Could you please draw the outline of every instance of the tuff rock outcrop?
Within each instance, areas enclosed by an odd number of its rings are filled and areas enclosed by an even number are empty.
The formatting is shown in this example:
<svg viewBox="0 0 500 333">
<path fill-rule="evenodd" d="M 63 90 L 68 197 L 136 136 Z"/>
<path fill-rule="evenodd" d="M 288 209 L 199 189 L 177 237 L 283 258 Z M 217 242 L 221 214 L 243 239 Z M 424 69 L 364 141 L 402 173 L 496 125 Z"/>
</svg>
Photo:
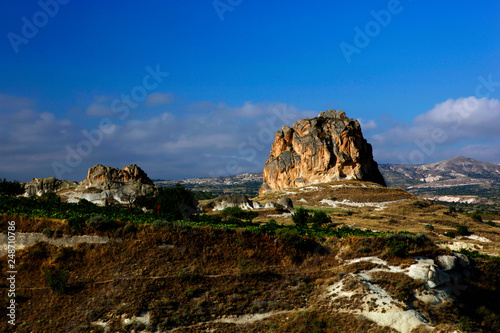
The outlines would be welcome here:
<svg viewBox="0 0 500 333">
<path fill-rule="evenodd" d="M 149 178 L 145 172 L 135 164 L 129 165 L 120 170 L 120 169 L 99 164 L 92 167 L 88 170 L 88 174 L 86 179 L 79 184 L 82 185 L 86 185 L 90 186 L 104 181 L 115 182 L 138 182 L 142 184 L 146 184 L 153 185 L 153 182 Z"/>
<path fill-rule="evenodd" d="M 234 194 L 227 194 L 221 195 L 214 199 L 214 206 L 213 211 L 219 211 L 229 207 L 239 207 L 243 209 L 248 210 L 258 209 L 264 207 L 260 203 L 251 200 L 244 194 L 232 193 Z"/>
<path fill-rule="evenodd" d="M 360 124 L 357 120 L 347 118 L 343 111 L 328 110 L 320 113 L 318 117 L 311 119 L 306 118 L 297 121 L 292 127 L 286 126 L 275 133 L 275 139 L 271 149 L 270 155 L 265 165 L 263 175 L 263 183 L 260 194 L 270 191 L 296 187 L 316 183 L 348 179 L 370 181 L 386 186 L 385 181 L 378 169 L 377 163 L 373 160 L 372 147 L 363 137 Z"/>
<path fill-rule="evenodd" d="M 45 193 L 50 192 L 55 192 L 70 188 L 75 187 L 79 184 L 74 181 L 59 180 L 54 177 L 50 177 L 48 178 L 33 178 L 33 180 L 25 184 L 25 196 L 31 196 L 36 195 L 40 196 Z"/>
<path fill-rule="evenodd" d="M 144 171 L 135 164 L 129 165 L 122 169 L 100 165 L 92 166 L 88 171 L 88 175 L 86 179 L 79 183 L 62 180 L 58 180 L 53 177 L 44 179 L 34 179 L 25 185 L 26 191 L 24 196 L 40 195 L 46 192 L 54 192 L 60 196 L 63 201 L 72 202 L 77 202 L 84 199 L 99 205 L 116 204 L 130 204 L 137 196 L 146 194 L 157 189 L 157 188 Z"/>
</svg>

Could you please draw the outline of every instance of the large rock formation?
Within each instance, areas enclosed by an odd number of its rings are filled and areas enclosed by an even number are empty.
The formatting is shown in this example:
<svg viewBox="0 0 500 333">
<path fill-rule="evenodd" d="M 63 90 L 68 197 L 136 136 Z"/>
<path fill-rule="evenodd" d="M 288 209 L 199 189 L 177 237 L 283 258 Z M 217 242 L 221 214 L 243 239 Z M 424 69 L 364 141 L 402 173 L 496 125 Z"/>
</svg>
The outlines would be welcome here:
<svg viewBox="0 0 500 333">
<path fill-rule="evenodd" d="M 264 167 L 263 184 L 260 193 L 272 190 L 280 190 L 316 183 L 347 179 L 355 179 L 375 182 L 385 186 L 385 181 L 378 169 L 377 163 L 373 160 L 372 147 L 363 137 L 360 125 L 357 120 L 346 118 L 344 111 L 329 110 L 319 114 L 317 118 L 299 120 L 291 127 L 285 126 L 275 134 L 275 140 L 272 146 L 270 155 Z"/>
</svg>

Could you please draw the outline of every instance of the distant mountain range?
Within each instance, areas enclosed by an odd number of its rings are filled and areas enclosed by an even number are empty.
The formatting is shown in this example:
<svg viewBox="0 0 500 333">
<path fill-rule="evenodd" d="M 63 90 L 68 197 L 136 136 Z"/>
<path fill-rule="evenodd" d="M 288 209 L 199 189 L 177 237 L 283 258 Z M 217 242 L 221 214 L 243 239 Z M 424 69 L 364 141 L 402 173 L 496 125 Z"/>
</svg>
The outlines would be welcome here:
<svg viewBox="0 0 500 333">
<path fill-rule="evenodd" d="M 500 204 L 500 165 L 492 163 L 479 161 L 461 156 L 431 164 L 414 165 L 382 164 L 378 166 L 389 187 L 399 187 L 421 197 L 433 200 L 453 202 L 495 204 Z M 173 186 L 177 183 L 194 190 L 209 191 L 216 193 L 231 192 L 237 192 L 256 195 L 262 183 L 263 173 L 246 173 L 244 174 L 227 177 L 185 179 L 179 180 L 156 180 L 155 184 L 165 186 Z"/>
<path fill-rule="evenodd" d="M 389 186 L 407 188 L 427 188 L 446 187 L 470 185 L 483 184 L 491 184 L 500 181 L 500 165 L 492 163 L 479 161 L 461 156 L 459 156 L 451 159 L 431 164 L 419 165 L 409 165 L 385 164 L 379 165 L 379 169 L 383 174 Z"/>
<path fill-rule="evenodd" d="M 402 188 L 418 196 L 428 199 L 449 202 L 492 204 L 498 205 L 500 202 L 500 165 L 492 163 L 479 161 L 461 156 L 435 163 L 422 165 L 407 165 L 385 164 L 379 165 L 379 168 L 387 182 L 388 186 Z"/>
</svg>

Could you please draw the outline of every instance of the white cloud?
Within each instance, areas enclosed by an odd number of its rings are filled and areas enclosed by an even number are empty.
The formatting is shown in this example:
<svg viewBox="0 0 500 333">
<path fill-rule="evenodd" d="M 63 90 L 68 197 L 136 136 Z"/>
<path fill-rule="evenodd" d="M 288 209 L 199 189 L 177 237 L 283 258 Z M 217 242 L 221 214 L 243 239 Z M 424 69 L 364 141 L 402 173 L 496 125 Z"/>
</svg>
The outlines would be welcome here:
<svg viewBox="0 0 500 333">
<path fill-rule="evenodd" d="M 374 119 L 368 120 L 364 120 L 363 118 L 359 118 L 356 120 L 358 120 L 361 126 L 362 130 L 366 131 L 370 130 L 377 129 L 379 126 L 375 120 Z"/>
<path fill-rule="evenodd" d="M 34 103 L 31 99 L 23 97 L 9 95 L 3 94 L 0 93 L 0 110 L 7 111 L 17 111 L 25 108 L 29 108 L 33 107 Z"/>
<path fill-rule="evenodd" d="M 269 153 L 275 132 L 284 125 L 291 125 L 298 119 L 317 114 L 319 112 L 302 111 L 282 103 L 265 103 L 253 104 L 248 102 L 241 106 L 230 107 L 223 103 L 200 102 L 189 105 L 180 118 L 168 113 L 142 121 L 130 120 L 120 130 L 115 142 L 121 145 L 114 147 L 114 151 L 126 151 L 135 155 L 138 159 L 147 160 L 156 160 L 158 165 L 152 167 L 157 170 L 166 169 L 161 164 L 168 165 L 168 169 L 177 174 L 183 174 L 187 176 L 227 175 L 246 171 L 261 171 Z"/>
<path fill-rule="evenodd" d="M 116 114 L 112 112 L 112 110 L 108 107 L 99 103 L 93 103 L 87 108 L 86 113 L 87 116 L 106 117 L 116 116 Z"/>
<path fill-rule="evenodd" d="M 411 123 L 405 123 L 391 124 L 388 130 L 373 134 L 368 140 L 373 144 L 376 159 L 384 162 L 399 163 L 428 163 L 460 155 L 471 156 L 481 156 L 484 161 L 491 161 L 495 158 L 488 158 L 488 154 L 480 154 L 472 149 L 467 147 L 474 147 L 486 149 L 500 143 L 500 102 L 495 99 L 468 97 L 455 100 L 450 99 L 442 103 L 437 104 L 430 110 L 415 117 Z"/>
<path fill-rule="evenodd" d="M 174 100 L 174 95 L 171 93 L 162 93 L 156 92 L 148 95 L 145 102 L 146 106 L 157 106 L 171 104 Z"/>
</svg>

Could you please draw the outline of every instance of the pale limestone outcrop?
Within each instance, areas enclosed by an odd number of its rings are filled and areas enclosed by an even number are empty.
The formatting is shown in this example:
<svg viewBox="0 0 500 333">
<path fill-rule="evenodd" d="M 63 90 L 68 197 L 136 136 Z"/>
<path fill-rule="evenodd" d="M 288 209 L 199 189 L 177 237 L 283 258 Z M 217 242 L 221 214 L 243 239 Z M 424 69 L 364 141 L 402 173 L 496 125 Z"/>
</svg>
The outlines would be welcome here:
<svg viewBox="0 0 500 333">
<path fill-rule="evenodd" d="M 33 196 L 35 195 L 40 196 L 45 193 L 50 192 L 54 192 L 75 187 L 79 184 L 74 181 L 59 180 L 54 177 L 50 177 L 48 178 L 34 178 L 28 183 L 24 184 L 25 188 L 25 196 Z"/>
<path fill-rule="evenodd" d="M 239 207 L 245 210 L 250 210 L 264 208 L 259 202 L 251 200 L 244 194 L 232 193 L 234 194 L 227 194 L 221 195 L 214 199 L 214 206 L 213 211 L 219 211 L 229 207 Z"/>
<path fill-rule="evenodd" d="M 135 164 L 129 165 L 121 169 L 98 164 L 89 169 L 87 178 L 79 183 L 62 180 L 58 180 L 53 177 L 42 179 L 34 179 L 25 185 L 26 191 L 24 196 L 41 195 L 47 192 L 54 192 L 60 196 L 63 201 L 70 202 L 78 202 L 83 199 L 87 200 L 98 205 L 117 204 L 129 204 L 133 202 L 137 196 L 144 195 L 158 189 L 152 181 L 142 169 Z"/>
</svg>

